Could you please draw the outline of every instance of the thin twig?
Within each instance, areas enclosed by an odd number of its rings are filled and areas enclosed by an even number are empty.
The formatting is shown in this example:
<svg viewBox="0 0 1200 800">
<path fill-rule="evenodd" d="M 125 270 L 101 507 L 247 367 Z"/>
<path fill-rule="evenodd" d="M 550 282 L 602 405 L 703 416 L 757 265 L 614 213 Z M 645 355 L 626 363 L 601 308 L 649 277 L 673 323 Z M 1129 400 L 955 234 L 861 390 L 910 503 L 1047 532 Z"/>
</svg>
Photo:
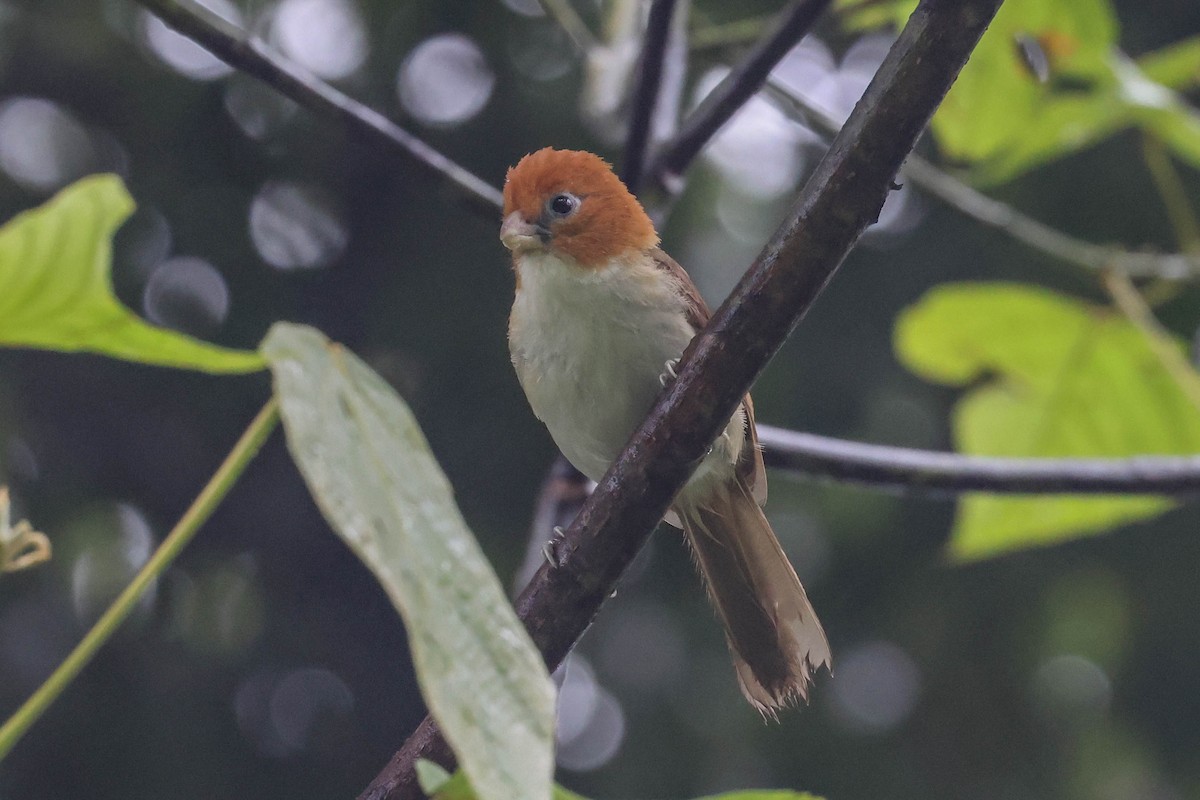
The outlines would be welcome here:
<svg viewBox="0 0 1200 800">
<path fill-rule="evenodd" d="M 1142 146 L 1143 157 L 1161 199 L 1175 235 L 1177 246 L 1183 251 L 1194 254 L 1200 251 L 1200 223 L 1186 187 L 1172 161 L 1166 146 L 1159 137 L 1151 133 L 1143 133 Z"/>
<path fill-rule="evenodd" d="M 758 424 L 758 434 L 767 466 L 804 475 L 911 493 L 950 495 L 971 491 L 1023 494 L 1123 494 L 1200 495 L 1200 456 L 1141 456 L 1119 459 L 1094 459 L 1008 458 L 972 456 L 852 442 Z"/>
<path fill-rule="evenodd" d="M 651 125 L 658 102 L 668 39 L 677 0 L 654 0 L 650 8 L 631 107 L 629 130 L 625 145 L 621 177 L 630 190 L 636 193 L 640 186 L 646 154 L 651 134 Z"/>
<path fill-rule="evenodd" d="M 556 553 L 560 563 L 553 569 L 544 564 L 518 599 L 516 608 L 551 670 L 559 665 L 590 623 L 670 503 L 767 362 L 809 308 L 869 223 L 875 219 L 903 160 L 999 6 L 1001 0 L 922 0 L 856 109 L 803 190 L 793 209 L 733 292 L 683 354 L 678 378 L 667 388 L 568 530 Z M 414 746 L 406 759 L 395 759 L 361 796 L 361 800 L 416 800 L 421 796 L 413 773 L 414 759 L 425 754 Z"/>
<path fill-rule="evenodd" d="M 501 193 L 495 188 L 374 110 L 352 99 L 297 65 L 272 52 L 263 41 L 232 24 L 193 0 L 136 0 L 170 27 L 195 41 L 231 66 L 257 78 L 312 112 L 345 125 L 350 130 L 397 153 L 407 156 L 409 163 L 418 166 L 427 174 L 443 181 L 475 212 L 493 222 L 502 204 Z"/>
<path fill-rule="evenodd" d="M 585 56 L 595 48 L 599 42 L 578 13 L 568 0 L 537 0 L 544 11 L 561 27 L 580 54 Z"/>
<path fill-rule="evenodd" d="M 1143 297 L 1127 276 L 1115 270 L 1107 270 L 1102 276 L 1104 286 L 1123 315 L 1142 333 L 1155 356 L 1181 389 L 1197 411 L 1200 411 L 1200 375 L 1186 357 L 1173 336 L 1164 329 Z"/>
<path fill-rule="evenodd" d="M 213 475 L 178 522 L 133 578 L 75 647 L 44 682 L 0 728 L 0 761 L 4 758 L 28 729 L 63 692 L 127 618 L 149 586 L 165 572 L 220 504 L 277 425 L 279 418 L 278 402 L 273 396 L 257 414 Z"/>
<path fill-rule="evenodd" d="M 760 17 L 750 17 L 722 23 L 701 25 L 693 27 L 689 36 L 689 48 L 693 53 L 705 50 L 745 45 L 758 41 L 771 23 L 772 17 L 762 16 Z"/>
<path fill-rule="evenodd" d="M 679 133 L 653 160 L 647 172 L 666 187 L 677 184 L 677 179 L 716 133 L 763 85 L 771 71 L 779 62 L 812 27 L 823 11 L 828 7 L 830 0 L 795 0 L 779 16 L 770 30 L 709 94 L 685 121 Z"/>
<path fill-rule="evenodd" d="M 1176 280 L 1200 276 L 1200 256 L 1176 253 L 1162 254 L 1133 252 L 1119 248 L 1099 245 L 1076 238 L 1035 220 L 1019 211 L 976 190 L 919 156 L 911 154 L 901 169 L 901 176 L 952 208 L 979 222 L 1056 259 L 1093 271 L 1101 271 L 1111 267 L 1134 277 L 1160 277 Z M 830 113 L 777 82 L 768 80 L 769 97 L 802 114 L 806 121 L 820 132 L 830 135 L 836 134 L 840 126 Z"/>
</svg>

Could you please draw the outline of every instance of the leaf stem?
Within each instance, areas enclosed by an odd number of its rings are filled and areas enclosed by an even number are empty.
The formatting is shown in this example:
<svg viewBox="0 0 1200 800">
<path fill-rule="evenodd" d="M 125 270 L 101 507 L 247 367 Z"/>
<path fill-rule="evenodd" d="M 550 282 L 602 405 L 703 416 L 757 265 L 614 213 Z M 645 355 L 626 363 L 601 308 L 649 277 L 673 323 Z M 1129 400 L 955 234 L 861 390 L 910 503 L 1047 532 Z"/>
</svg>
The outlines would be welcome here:
<svg viewBox="0 0 1200 800">
<path fill-rule="evenodd" d="M 1114 270 L 1103 273 L 1103 284 L 1121 313 L 1142 332 L 1155 355 L 1196 409 L 1200 412 L 1200 375 L 1188 360 L 1172 336 L 1159 322 L 1146 300 L 1125 274 Z"/>
<path fill-rule="evenodd" d="M 273 396 L 255 417 L 223 462 L 183 516 L 134 578 L 73 650 L 29 699 L 0 728 L 0 760 L 4 759 L 31 726 L 75 678 L 123 622 L 149 585 L 164 572 L 207 520 L 239 478 L 278 422 L 279 416 L 277 400 Z"/>
<path fill-rule="evenodd" d="M 1147 134 L 1142 137 L 1143 158 L 1163 204 L 1176 238 L 1178 247 L 1184 252 L 1200 253 L 1200 222 L 1179 174 L 1174 165 L 1162 140 L 1153 135 Z"/>
</svg>

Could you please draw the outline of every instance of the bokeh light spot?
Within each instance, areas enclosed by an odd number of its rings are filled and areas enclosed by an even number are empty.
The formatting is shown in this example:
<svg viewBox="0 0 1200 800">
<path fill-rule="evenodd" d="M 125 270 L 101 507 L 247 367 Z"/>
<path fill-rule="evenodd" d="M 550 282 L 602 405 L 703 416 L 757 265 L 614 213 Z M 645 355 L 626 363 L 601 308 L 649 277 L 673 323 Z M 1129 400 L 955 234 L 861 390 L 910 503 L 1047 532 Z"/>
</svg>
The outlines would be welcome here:
<svg viewBox="0 0 1200 800">
<path fill-rule="evenodd" d="M 625 717 L 619 703 L 612 694 L 598 685 L 593 671 L 582 657 L 574 654 L 569 661 L 558 701 L 557 764 L 562 768 L 574 771 L 589 771 L 601 767 L 613 758 L 619 750 L 625 731 Z"/>
<path fill-rule="evenodd" d="M 768 101 L 755 95 L 722 127 L 705 152 L 705 157 L 718 171 L 723 179 L 744 194 L 752 197 L 769 199 L 791 191 L 798 182 L 804 163 L 800 148 L 803 129 Z M 698 82 L 694 100 L 697 104 L 716 87 L 727 72 L 727 68 L 719 67 L 704 74 Z"/>
<path fill-rule="evenodd" d="M 918 667 L 909 655 L 896 644 L 886 641 L 871 641 L 848 650 L 837 662 L 837 679 L 830 682 L 831 714 L 847 731 L 862 734 L 882 734 L 894 729 L 906 719 L 916 705 L 919 693 L 920 675 Z"/>
<path fill-rule="evenodd" d="M 273 40 L 284 54 L 322 78 L 334 80 L 347 77 L 361 67 L 367 57 L 368 47 L 366 32 L 356 7 L 344 0 L 285 0 L 276 8 L 271 30 Z"/>
<path fill-rule="evenodd" d="M 197 257 L 183 256 L 166 259 L 152 273 L 146 285 L 143 299 L 146 316 L 154 323 L 196 336 L 207 336 L 215 332 L 225 320 L 230 306 L 229 290 L 221 273 L 209 263 Z"/>
<path fill-rule="evenodd" d="M 1041 710 L 1053 717 L 1076 721 L 1093 719 L 1106 713 L 1110 706 L 1112 694 L 1111 682 L 1104 670 L 1091 660 L 1072 654 L 1053 656 L 1041 663 L 1034 674 L 1032 690 L 1034 698 Z"/>
<path fill-rule="evenodd" d="M 479 113 L 489 100 L 495 84 L 495 77 L 480 49 L 472 39 L 460 34 L 442 34 L 425 40 L 412 51 L 400 67 L 397 82 L 397 90 L 400 101 L 406 111 L 427 125 L 449 127 L 462 123 Z"/>
<path fill-rule="evenodd" d="M 286 181 L 267 181 L 250 204 L 249 222 L 251 238 L 261 257 L 271 266 L 285 270 L 323 267 L 340 257 L 348 243 L 348 232 L 340 216 L 321 192 L 310 186 Z"/>
<path fill-rule="evenodd" d="M 264 141 L 279 131 L 295 114 L 298 108 L 295 102 L 254 78 L 238 74 L 232 77 L 225 86 L 224 105 L 227 113 L 247 136 L 256 141 Z"/>
<path fill-rule="evenodd" d="M 93 141 L 87 130 L 70 114 L 57 104 L 45 99 L 30 97 L 15 97 L 0 103 L 0 167 L 15 181 L 28 189 L 45 192 L 52 191 L 88 173 L 98 160 Z"/>
</svg>

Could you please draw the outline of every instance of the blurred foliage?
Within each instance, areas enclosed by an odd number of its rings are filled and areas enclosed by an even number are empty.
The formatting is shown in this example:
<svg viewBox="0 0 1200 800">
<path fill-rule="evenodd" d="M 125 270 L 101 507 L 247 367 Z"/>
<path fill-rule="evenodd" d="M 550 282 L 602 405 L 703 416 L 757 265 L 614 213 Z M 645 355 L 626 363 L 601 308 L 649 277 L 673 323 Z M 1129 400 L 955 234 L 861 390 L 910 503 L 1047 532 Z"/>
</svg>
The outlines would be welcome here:
<svg viewBox="0 0 1200 800">
<path fill-rule="evenodd" d="M 1092 145 L 1122 130 L 1133 127 L 1163 140 L 1180 159 L 1200 168 L 1200 114 L 1172 90 L 1195 85 L 1200 78 L 1200 40 L 1181 42 L 1134 62 L 1117 49 L 1118 25 L 1110 0 L 1006 0 L 932 121 L 932 127 L 947 158 L 969 165 L 977 182 L 1002 183 L 1038 165 Z M 900 28 L 917 4 L 908 0 L 870 4 L 848 17 L 848 25 L 859 28 L 890 24 Z"/>
<path fill-rule="evenodd" d="M 372 571 L 404 618 L 417 674 L 429 707 L 481 797 L 493 800 L 549 797 L 553 761 L 554 691 L 543 662 L 457 508 L 450 487 L 409 409 L 390 386 L 355 356 L 309 327 L 278 323 L 271 330 L 261 348 L 274 375 L 290 451 L 331 526 Z"/>
<path fill-rule="evenodd" d="M 948 284 L 935 289 L 901 316 L 895 329 L 897 357 L 925 378 L 957 386 L 973 386 L 956 407 L 953 424 L 958 449 L 966 453 L 995 456 L 1114 457 L 1144 454 L 1184 454 L 1200 452 L 1200 412 L 1156 356 L 1142 331 L 1110 310 L 1035 287 L 998 284 Z M 957 558 L 986 557 L 1032 544 L 1049 544 L 1156 514 L 1173 507 L 1169 500 L 1150 497 L 1102 498 L 1061 497 L 1016 499 L 974 493 L 961 500 L 950 548 Z"/>
<path fill-rule="evenodd" d="M 223 349 L 146 323 L 119 303 L 111 291 L 111 236 L 134 209 L 133 202 L 117 176 L 95 176 L 67 188 L 41 208 L 20 215 L 0 228 L 0 345 L 44 348 L 66 352 L 85 351 L 146 363 L 216 372 L 245 372 L 263 369 L 263 360 L 254 353 Z"/>
</svg>

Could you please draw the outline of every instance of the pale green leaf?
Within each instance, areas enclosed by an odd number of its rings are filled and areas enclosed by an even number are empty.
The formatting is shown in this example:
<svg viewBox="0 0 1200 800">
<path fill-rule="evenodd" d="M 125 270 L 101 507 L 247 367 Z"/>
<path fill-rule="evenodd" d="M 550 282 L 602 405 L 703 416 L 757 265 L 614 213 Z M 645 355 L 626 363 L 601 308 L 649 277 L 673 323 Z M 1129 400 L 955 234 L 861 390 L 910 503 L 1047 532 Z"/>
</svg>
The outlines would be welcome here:
<svg viewBox="0 0 1200 800">
<path fill-rule="evenodd" d="M 372 571 L 404 618 L 423 696 L 483 800 L 546 800 L 551 797 L 554 689 L 541 658 L 509 604 L 504 591 L 458 511 L 450 487 L 409 409 L 391 387 L 354 355 L 310 328 L 282 323 L 274 325 L 261 347 L 273 373 L 289 447 L 315 499 L 333 528 Z"/>
<path fill-rule="evenodd" d="M 241 373 L 263 369 L 264 363 L 258 353 L 221 348 L 147 323 L 118 303 L 111 286 L 111 236 L 135 207 L 118 176 L 98 175 L 78 181 L 38 208 L 21 214 L 0 228 L 0 346 L 37 348 L 68 352 L 90 352 L 138 362 L 218 373 Z"/>
<path fill-rule="evenodd" d="M 1009 284 L 952 284 L 935 289 L 901 316 L 894 331 L 897 356 L 912 370 L 932 381 L 961 386 L 977 384 L 958 402 L 952 426 L 958 450 L 969 454 L 1022 457 L 1115 457 L 1145 454 L 1200 454 L 1200 414 L 1155 356 L 1140 330 L 1109 310 L 1043 289 Z M 1078 497 L 1008 498 L 975 493 L 961 500 L 950 548 L 955 556 L 966 559 L 985 557 L 1016 548 L 1053 543 L 1160 513 L 1172 506 L 1167 499 L 1151 497 Z"/>
<path fill-rule="evenodd" d="M 1148 79 L 1178 91 L 1188 90 L 1200 84 L 1200 36 L 1195 36 L 1170 45 L 1140 57 L 1137 62 L 1139 68 Z"/>
</svg>

